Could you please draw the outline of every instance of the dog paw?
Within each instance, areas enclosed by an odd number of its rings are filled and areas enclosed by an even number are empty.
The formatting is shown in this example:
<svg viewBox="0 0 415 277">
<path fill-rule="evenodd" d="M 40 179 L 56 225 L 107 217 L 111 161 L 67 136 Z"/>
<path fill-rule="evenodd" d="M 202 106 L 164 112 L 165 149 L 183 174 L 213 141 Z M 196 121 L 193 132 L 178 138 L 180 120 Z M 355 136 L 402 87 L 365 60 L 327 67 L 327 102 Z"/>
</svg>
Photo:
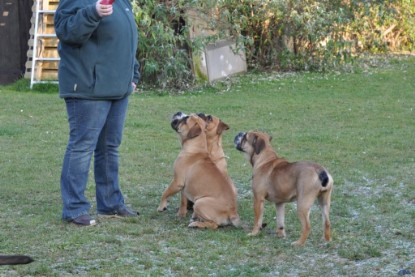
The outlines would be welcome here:
<svg viewBox="0 0 415 277">
<path fill-rule="evenodd" d="M 296 247 L 300 247 L 304 246 L 304 242 L 298 241 L 296 241 L 291 244 L 291 245 Z"/>
<path fill-rule="evenodd" d="M 182 218 L 186 217 L 187 212 L 183 212 L 179 211 L 177 214 L 178 217 Z"/>
<path fill-rule="evenodd" d="M 162 212 L 167 210 L 167 207 L 160 207 L 156 210 L 159 212 Z"/>
<path fill-rule="evenodd" d="M 197 222 L 195 221 L 191 222 L 188 226 L 188 228 L 198 228 L 199 227 Z"/>
<path fill-rule="evenodd" d="M 252 231 L 252 232 L 247 235 L 250 236 L 254 236 L 258 235 L 259 232 L 257 231 Z"/>
<path fill-rule="evenodd" d="M 277 237 L 281 238 L 285 238 L 286 236 L 286 234 L 284 228 L 280 228 L 276 230 Z"/>
<path fill-rule="evenodd" d="M 285 238 L 286 236 L 286 234 L 285 233 L 277 232 L 277 237 L 280 238 Z"/>
</svg>

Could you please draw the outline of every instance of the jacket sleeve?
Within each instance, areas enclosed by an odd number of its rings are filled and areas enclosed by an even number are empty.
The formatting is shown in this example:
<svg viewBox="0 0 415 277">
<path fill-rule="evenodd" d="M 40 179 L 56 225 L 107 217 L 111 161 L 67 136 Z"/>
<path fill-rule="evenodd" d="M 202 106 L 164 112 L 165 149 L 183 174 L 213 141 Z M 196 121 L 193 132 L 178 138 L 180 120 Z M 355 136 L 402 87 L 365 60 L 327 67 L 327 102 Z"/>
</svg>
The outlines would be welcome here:
<svg viewBox="0 0 415 277">
<path fill-rule="evenodd" d="M 141 75 L 139 69 L 140 71 L 140 65 L 137 59 L 135 59 L 134 67 L 133 78 L 133 82 L 136 84 L 138 84 L 141 78 Z"/>
<path fill-rule="evenodd" d="M 95 4 L 87 5 L 88 6 L 82 5 L 83 1 L 77 0 L 61 0 L 55 14 L 54 21 L 55 29 L 57 37 L 63 42 L 65 43 L 81 45 L 89 39 L 98 26 L 101 20 L 101 18 L 96 10 Z"/>
</svg>

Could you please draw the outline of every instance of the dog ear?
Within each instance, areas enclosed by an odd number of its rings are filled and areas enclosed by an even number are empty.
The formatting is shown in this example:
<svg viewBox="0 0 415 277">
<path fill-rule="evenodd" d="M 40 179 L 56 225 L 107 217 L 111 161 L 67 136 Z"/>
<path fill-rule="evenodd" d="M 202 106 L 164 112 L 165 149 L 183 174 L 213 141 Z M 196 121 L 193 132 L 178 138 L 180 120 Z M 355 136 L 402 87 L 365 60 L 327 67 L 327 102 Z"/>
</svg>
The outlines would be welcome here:
<svg viewBox="0 0 415 277">
<path fill-rule="evenodd" d="M 196 124 L 192 127 L 191 127 L 187 135 L 187 138 L 190 139 L 194 138 L 200 135 L 202 131 L 201 127 L 197 124 Z"/>
<path fill-rule="evenodd" d="M 217 130 L 217 134 L 219 135 L 222 134 L 223 131 L 230 129 L 230 128 L 227 124 L 220 120 Z"/>
<path fill-rule="evenodd" d="M 255 136 L 254 141 L 253 139 L 253 144 L 252 144 L 254 148 L 255 154 L 258 154 L 264 149 L 265 145 L 265 141 L 263 139 L 258 137 L 259 136 Z"/>
<path fill-rule="evenodd" d="M 197 113 L 197 115 L 205 121 L 207 121 L 207 117 L 206 114 L 202 113 Z"/>
</svg>

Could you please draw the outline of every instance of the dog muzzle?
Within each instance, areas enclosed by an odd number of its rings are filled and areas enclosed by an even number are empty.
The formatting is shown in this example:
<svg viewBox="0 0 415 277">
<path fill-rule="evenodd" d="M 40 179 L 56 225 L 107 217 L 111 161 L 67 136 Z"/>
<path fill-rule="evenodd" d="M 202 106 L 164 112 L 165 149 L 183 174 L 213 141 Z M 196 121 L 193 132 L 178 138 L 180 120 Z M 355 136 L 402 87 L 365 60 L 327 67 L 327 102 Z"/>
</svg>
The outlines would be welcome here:
<svg viewBox="0 0 415 277">
<path fill-rule="evenodd" d="M 246 134 L 245 132 L 240 132 L 234 139 L 234 144 L 237 150 L 244 152 L 243 151 L 242 146 L 242 142 L 245 138 Z"/>
<path fill-rule="evenodd" d="M 171 126 L 176 132 L 178 131 L 178 127 L 181 122 L 184 118 L 188 117 L 185 113 L 178 111 L 180 112 L 175 113 L 172 117 L 171 122 Z"/>
<path fill-rule="evenodd" d="M 172 116 L 172 117 L 171 121 L 178 120 L 179 120 L 187 116 L 188 115 L 180 111 L 176 113 Z"/>
</svg>

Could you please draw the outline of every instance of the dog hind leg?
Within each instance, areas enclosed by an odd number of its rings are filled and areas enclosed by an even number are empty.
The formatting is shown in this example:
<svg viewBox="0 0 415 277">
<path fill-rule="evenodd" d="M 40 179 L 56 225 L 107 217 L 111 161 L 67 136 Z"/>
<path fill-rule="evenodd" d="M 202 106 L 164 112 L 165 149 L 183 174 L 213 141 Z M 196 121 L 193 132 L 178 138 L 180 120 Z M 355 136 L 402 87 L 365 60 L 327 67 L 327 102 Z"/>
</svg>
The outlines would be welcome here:
<svg viewBox="0 0 415 277">
<path fill-rule="evenodd" d="M 203 228 L 212 229 L 217 229 L 218 227 L 218 226 L 215 222 L 211 221 L 194 221 L 187 226 L 190 228 L 196 228 L 205 229 Z"/>
<path fill-rule="evenodd" d="M 301 225 L 302 231 L 301 229 L 301 234 L 300 238 L 296 241 L 292 243 L 293 245 L 298 246 L 303 246 L 308 237 L 311 230 L 311 226 L 309 217 L 310 215 L 310 210 L 315 198 L 313 197 L 308 196 L 306 197 L 299 197 L 297 203 L 297 212 Z"/>
<path fill-rule="evenodd" d="M 254 226 L 252 231 L 247 235 L 252 236 L 253 236 L 257 235 L 262 228 L 263 216 L 264 209 L 264 205 L 265 199 L 261 196 L 255 195 L 255 192 L 254 194 L 254 218 L 255 216 L 254 222 Z"/>
<path fill-rule="evenodd" d="M 318 198 L 319 203 L 322 213 L 323 224 L 323 228 L 324 232 L 323 231 L 323 236 L 326 241 L 331 241 L 331 225 L 329 217 L 331 197 L 331 190 L 330 190 L 323 192 Z"/>
<path fill-rule="evenodd" d="M 222 205 L 218 205 L 217 200 L 207 197 L 195 200 L 193 207 L 194 211 L 193 216 L 196 220 L 187 226 L 190 227 L 217 229 L 219 225 L 223 225 L 229 221 L 225 218 L 223 218 L 223 211 L 217 208 Z"/>
<path fill-rule="evenodd" d="M 276 204 L 276 213 L 277 211 L 276 220 L 277 228 L 276 232 L 278 237 L 283 238 L 286 236 L 285 229 L 285 203 L 279 203 L 281 204 Z"/>
</svg>

